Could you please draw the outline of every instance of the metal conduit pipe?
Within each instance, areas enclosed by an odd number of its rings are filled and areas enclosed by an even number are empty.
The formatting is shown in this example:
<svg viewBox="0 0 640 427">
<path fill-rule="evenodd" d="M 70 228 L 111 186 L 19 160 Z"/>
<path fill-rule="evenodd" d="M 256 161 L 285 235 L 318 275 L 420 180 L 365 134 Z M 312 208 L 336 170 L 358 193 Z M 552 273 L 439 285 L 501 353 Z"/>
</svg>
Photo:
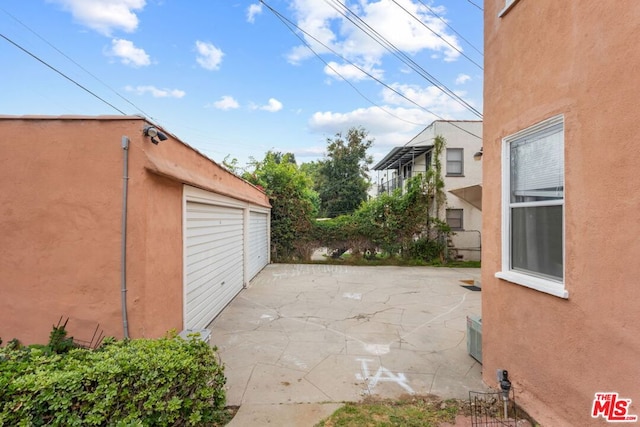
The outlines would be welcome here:
<svg viewBox="0 0 640 427">
<path fill-rule="evenodd" d="M 126 271 L 127 226 L 127 212 L 128 190 L 128 159 L 129 139 L 126 135 L 122 137 L 123 161 L 123 194 L 121 236 L 122 234 L 121 249 L 121 295 L 123 330 L 124 339 L 129 339 L 126 292 L 127 294 Z"/>
</svg>

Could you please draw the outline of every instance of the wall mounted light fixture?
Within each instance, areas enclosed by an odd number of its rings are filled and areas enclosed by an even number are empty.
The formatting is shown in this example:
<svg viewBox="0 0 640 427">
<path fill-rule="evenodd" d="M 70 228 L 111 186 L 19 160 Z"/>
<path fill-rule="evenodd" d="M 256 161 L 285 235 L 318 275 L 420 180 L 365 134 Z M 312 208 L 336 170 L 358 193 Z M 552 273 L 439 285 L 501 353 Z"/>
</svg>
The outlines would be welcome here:
<svg viewBox="0 0 640 427">
<path fill-rule="evenodd" d="M 150 137 L 152 143 L 156 144 L 157 145 L 160 141 L 164 141 L 168 139 L 168 138 L 163 132 L 159 131 L 156 127 L 152 126 L 146 126 L 143 130 L 143 134 L 146 136 Z M 158 137 L 159 141 L 154 138 Z"/>
<path fill-rule="evenodd" d="M 480 151 L 476 152 L 473 156 L 474 160 L 478 161 L 482 159 L 483 153 L 483 148 L 481 147 Z"/>
</svg>

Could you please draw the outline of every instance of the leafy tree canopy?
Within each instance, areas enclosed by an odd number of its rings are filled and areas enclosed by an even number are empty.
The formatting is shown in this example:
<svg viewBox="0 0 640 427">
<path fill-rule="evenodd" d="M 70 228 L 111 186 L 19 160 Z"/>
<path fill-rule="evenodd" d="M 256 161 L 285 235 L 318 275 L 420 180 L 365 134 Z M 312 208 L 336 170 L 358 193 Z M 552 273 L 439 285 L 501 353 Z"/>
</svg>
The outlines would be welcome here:
<svg viewBox="0 0 640 427">
<path fill-rule="evenodd" d="M 361 128 L 354 127 L 349 129 L 345 137 L 340 132 L 332 139 L 327 139 L 327 154 L 325 159 L 319 162 L 316 186 L 321 202 L 321 212 L 324 216 L 333 217 L 354 212 L 367 198 L 367 191 L 370 185 L 370 181 L 368 176 L 369 166 L 372 162 L 372 157 L 366 153 L 373 143 L 373 139 L 367 139 L 368 132 Z"/>
<path fill-rule="evenodd" d="M 311 220 L 316 216 L 319 200 L 317 193 L 311 188 L 311 181 L 305 173 L 299 170 L 293 154 L 268 151 L 262 161 L 253 161 L 253 172 L 246 172 L 243 177 L 250 182 L 264 188 L 272 205 L 271 214 L 271 235 L 272 257 L 275 261 L 284 261 L 303 257 L 300 253 L 300 246 L 305 240 L 312 225 Z"/>
</svg>

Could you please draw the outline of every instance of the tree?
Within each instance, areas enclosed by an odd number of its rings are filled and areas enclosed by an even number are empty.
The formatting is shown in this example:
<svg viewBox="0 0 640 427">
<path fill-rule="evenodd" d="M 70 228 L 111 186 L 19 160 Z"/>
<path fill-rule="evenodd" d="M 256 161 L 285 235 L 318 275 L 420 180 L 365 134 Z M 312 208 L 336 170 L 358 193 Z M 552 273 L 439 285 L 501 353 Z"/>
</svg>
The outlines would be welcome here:
<svg viewBox="0 0 640 427">
<path fill-rule="evenodd" d="M 320 174 L 320 169 L 322 166 L 322 161 L 312 161 L 310 162 L 302 163 L 300 166 L 300 170 L 306 174 L 311 179 L 313 188 L 317 191 L 321 187 L 322 183 L 322 178 Z"/>
<path fill-rule="evenodd" d="M 238 159 L 234 157 L 232 159 L 230 154 L 229 154 L 223 159 L 222 166 L 224 167 L 231 172 L 239 176 L 241 175 L 242 169 L 239 165 Z"/>
<path fill-rule="evenodd" d="M 345 139 L 340 132 L 332 139 L 327 139 L 327 157 L 321 161 L 318 172 L 319 178 L 316 189 L 320 196 L 322 214 L 328 217 L 333 217 L 354 212 L 362 202 L 367 200 L 367 192 L 370 185 L 368 174 L 368 167 L 372 162 L 372 157 L 366 153 L 374 141 L 370 139 L 366 139 L 368 134 L 363 128 L 349 128 Z"/>
<path fill-rule="evenodd" d="M 283 153 L 268 151 L 263 161 L 253 161 L 254 172 L 250 173 L 245 173 L 243 177 L 253 184 L 262 186 L 265 190 L 272 206 L 271 213 L 271 240 L 272 260 L 277 261 L 284 261 L 296 259 L 306 259 L 311 256 L 307 247 L 313 218 L 316 212 L 318 203 L 318 196 L 311 187 L 311 182 L 307 175 L 299 170 L 292 153 Z"/>
</svg>

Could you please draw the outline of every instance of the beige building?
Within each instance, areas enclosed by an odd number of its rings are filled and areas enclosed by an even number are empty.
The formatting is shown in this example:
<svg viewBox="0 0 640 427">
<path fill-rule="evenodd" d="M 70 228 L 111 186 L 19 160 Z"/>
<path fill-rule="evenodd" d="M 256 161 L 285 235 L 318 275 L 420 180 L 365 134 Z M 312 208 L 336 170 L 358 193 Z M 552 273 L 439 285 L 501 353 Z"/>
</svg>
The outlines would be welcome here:
<svg viewBox="0 0 640 427">
<path fill-rule="evenodd" d="M 453 248 L 459 259 L 470 260 L 480 260 L 481 252 L 482 202 L 482 163 L 473 158 L 482 148 L 482 121 L 453 121 L 437 120 L 428 126 L 405 145 L 393 149 L 373 167 L 376 193 L 391 192 L 397 188 L 404 188 L 405 181 L 414 175 L 426 172 L 433 164 L 434 139 L 441 135 L 446 141 L 446 146 L 441 155 L 440 160 L 443 172 L 444 188 L 447 200 L 446 205 L 440 208 L 437 216 L 449 224 L 453 232 L 452 239 Z"/>
<path fill-rule="evenodd" d="M 217 314 L 269 260 L 269 202 L 265 193 L 231 173 L 157 126 L 139 117 L 113 116 L 87 117 L 30 117 L 0 116 L 0 236 L 0 336 L 5 342 L 16 337 L 24 343 L 46 343 L 52 327 L 60 318 L 69 319 L 68 332 L 77 339 L 89 342 L 96 330 L 107 336 L 158 337 L 170 330 L 204 329 Z"/>
<path fill-rule="evenodd" d="M 485 0 L 485 39 L 482 285 L 483 308 L 483 378 L 488 384 L 496 386 L 496 369 L 508 369 L 519 403 L 544 426 L 600 426 L 612 421 L 633 421 L 640 413 L 640 303 L 638 259 L 640 255 L 640 154 L 637 131 L 640 114 L 638 107 L 640 56 L 636 48 L 640 31 L 640 2 L 567 1 L 545 0 Z"/>
</svg>

